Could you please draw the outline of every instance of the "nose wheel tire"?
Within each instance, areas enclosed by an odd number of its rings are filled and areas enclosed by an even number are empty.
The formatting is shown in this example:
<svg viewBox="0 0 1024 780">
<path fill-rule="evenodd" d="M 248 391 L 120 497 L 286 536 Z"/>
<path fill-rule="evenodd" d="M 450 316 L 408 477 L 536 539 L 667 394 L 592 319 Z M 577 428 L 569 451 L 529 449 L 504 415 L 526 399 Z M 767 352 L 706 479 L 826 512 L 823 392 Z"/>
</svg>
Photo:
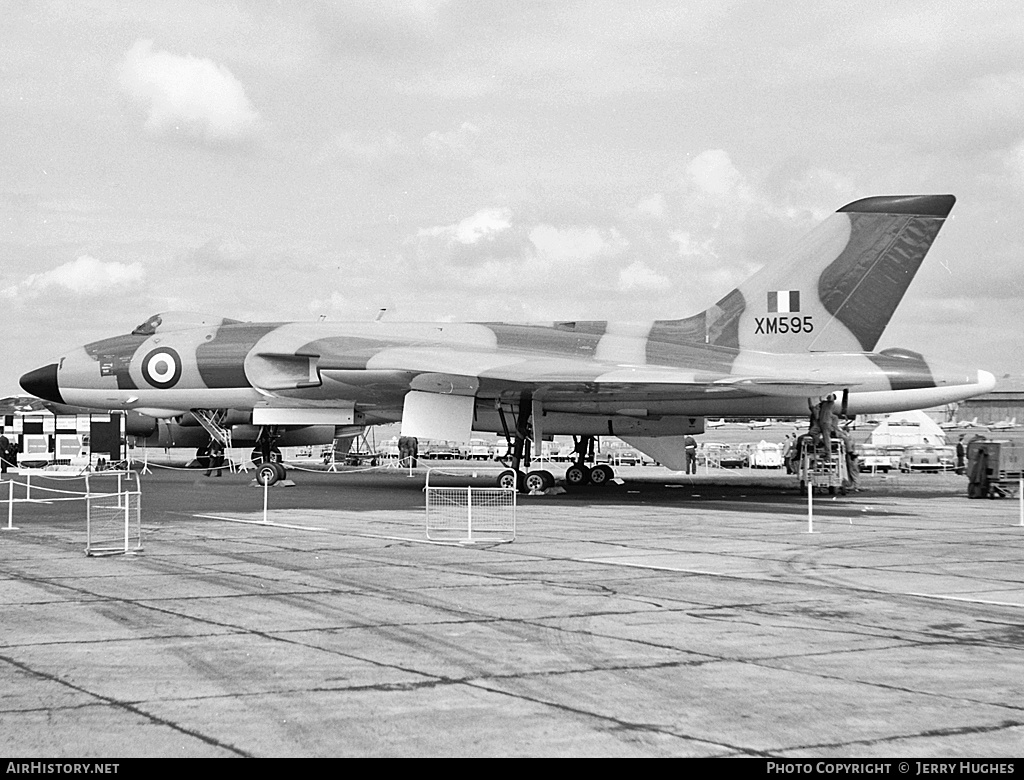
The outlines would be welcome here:
<svg viewBox="0 0 1024 780">
<path fill-rule="evenodd" d="M 256 475 L 256 480 L 259 485 L 271 486 L 286 477 L 286 469 L 281 463 L 277 462 L 263 463 L 258 469 Z"/>
</svg>

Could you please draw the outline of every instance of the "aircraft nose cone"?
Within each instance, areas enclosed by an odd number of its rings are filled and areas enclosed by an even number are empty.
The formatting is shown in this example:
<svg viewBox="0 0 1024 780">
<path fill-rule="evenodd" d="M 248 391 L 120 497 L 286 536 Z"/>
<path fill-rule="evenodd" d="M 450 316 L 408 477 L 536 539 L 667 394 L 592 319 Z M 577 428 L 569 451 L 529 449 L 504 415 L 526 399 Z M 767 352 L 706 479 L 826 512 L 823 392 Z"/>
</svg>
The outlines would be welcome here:
<svg viewBox="0 0 1024 780">
<path fill-rule="evenodd" d="M 26 373 L 20 379 L 20 385 L 28 394 L 57 403 L 65 403 L 60 392 L 57 379 L 58 365 L 54 363 Z"/>
</svg>

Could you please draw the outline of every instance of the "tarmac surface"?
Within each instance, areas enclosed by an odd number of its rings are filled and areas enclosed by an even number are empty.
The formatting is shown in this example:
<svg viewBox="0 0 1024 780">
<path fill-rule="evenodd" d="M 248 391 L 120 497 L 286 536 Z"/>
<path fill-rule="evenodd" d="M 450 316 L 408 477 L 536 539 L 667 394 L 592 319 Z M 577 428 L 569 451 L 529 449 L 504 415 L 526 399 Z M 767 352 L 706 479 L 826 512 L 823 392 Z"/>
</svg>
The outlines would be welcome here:
<svg viewBox="0 0 1024 780">
<path fill-rule="evenodd" d="M 1017 499 L 968 500 L 965 479 L 952 475 L 865 476 L 862 494 L 814 496 L 813 533 L 808 533 L 807 497 L 797 492 L 794 477 L 745 471 L 691 478 L 654 467 L 619 470 L 625 483 L 520 499 L 512 544 L 434 544 L 425 537 L 423 475 L 390 470 L 292 474 L 296 485 L 267 490 L 269 524 L 263 524 L 263 492 L 244 473 L 206 479 L 200 473 L 158 470 L 142 477 L 142 552 L 129 556 L 86 557 L 83 502 L 14 505 L 13 530 L 0 531 L 0 754 L 28 757 L 237 756 L 505 756 L 1019 757 L 1024 751 L 1024 533 Z M 5 524 L 7 485 L 0 484 L 0 520 Z"/>
</svg>

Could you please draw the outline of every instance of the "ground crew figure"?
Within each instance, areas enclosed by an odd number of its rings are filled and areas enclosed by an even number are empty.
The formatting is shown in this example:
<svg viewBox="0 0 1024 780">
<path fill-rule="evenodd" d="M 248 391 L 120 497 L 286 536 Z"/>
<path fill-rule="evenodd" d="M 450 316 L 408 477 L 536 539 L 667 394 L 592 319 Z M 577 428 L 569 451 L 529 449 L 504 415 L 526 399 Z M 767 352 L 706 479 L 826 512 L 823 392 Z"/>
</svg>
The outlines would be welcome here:
<svg viewBox="0 0 1024 780">
<path fill-rule="evenodd" d="M 0 473 L 7 473 L 8 467 L 14 465 L 11 453 L 13 447 L 5 435 L 0 435 Z"/>
<path fill-rule="evenodd" d="M 843 440 L 845 451 L 845 460 L 847 471 L 847 480 L 849 488 L 855 492 L 860 492 L 859 479 L 859 465 L 857 462 L 858 457 L 851 439 L 848 432 L 840 428 L 836 428 L 836 434 Z"/>
<path fill-rule="evenodd" d="M 204 475 L 210 477 L 212 471 L 215 477 L 222 477 L 222 467 L 224 463 L 224 448 L 220 441 L 212 439 L 208 449 L 208 469 Z"/>
<path fill-rule="evenodd" d="M 685 474 L 696 474 L 697 454 L 697 444 L 695 440 L 692 436 L 687 435 L 684 439 L 685 465 Z"/>
<path fill-rule="evenodd" d="M 965 474 L 965 449 L 964 440 L 965 436 L 961 435 L 956 445 L 956 474 L 961 475 Z"/>
<path fill-rule="evenodd" d="M 799 451 L 798 440 L 794 434 L 787 434 L 785 438 L 785 446 L 783 454 L 783 459 L 787 474 L 792 474 L 796 473 L 800 455 Z"/>
<path fill-rule="evenodd" d="M 412 468 L 417 468 L 418 442 L 417 437 L 405 436 L 400 436 L 398 443 L 400 461 L 404 464 Z"/>
<path fill-rule="evenodd" d="M 827 460 L 831 458 L 831 445 L 832 437 L 837 427 L 837 420 L 834 412 L 835 400 L 835 395 L 829 395 L 817 406 L 817 417 L 816 421 L 825 451 L 824 459 Z"/>
</svg>

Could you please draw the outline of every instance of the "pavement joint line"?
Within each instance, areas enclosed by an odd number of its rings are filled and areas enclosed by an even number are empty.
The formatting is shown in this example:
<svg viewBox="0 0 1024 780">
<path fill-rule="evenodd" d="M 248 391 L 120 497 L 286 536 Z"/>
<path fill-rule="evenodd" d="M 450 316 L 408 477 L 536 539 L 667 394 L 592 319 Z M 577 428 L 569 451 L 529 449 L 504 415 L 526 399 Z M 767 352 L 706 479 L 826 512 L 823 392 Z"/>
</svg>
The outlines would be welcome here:
<svg viewBox="0 0 1024 780">
<path fill-rule="evenodd" d="M 220 748 L 241 756 L 250 757 L 250 754 L 228 743 L 197 730 L 186 727 L 174 721 L 147 711 L 142 705 L 125 700 L 99 693 L 54 674 L 37 669 L 24 662 L 8 656 L 0 656 L 0 660 L 37 678 L 44 679 L 91 697 L 104 705 L 128 711 L 146 719 L 155 724 L 165 726 L 173 730 L 192 737 L 212 746 Z M 52 711 L 53 707 L 46 710 Z"/>
<path fill-rule="evenodd" d="M 999 723 L 981 726 L 966 726 L 924 730 L 916 733 L 896 734 L 870 739 L 788 746 L 780 750 L 776 755 L 787 757 L 793 751 L 803 751 L 819 749 L 838 749 L 858 745 L 870 746 L 919 739 L 926 739 L 938 736 L 980 734 L 996 732 L 1019 728 L 1022 724 L 1018 721 L 1007 720 Z M 794 755 L 804 755 L 798 752 Z"/>
<path fill-rule="evenodd" d="M 748 756 L 768 757 L 770 754 L 763 751 L 731 744 L 718 740 L 680 733 L 669 727 L 636 721 L 631 721 L 611 715 L 598 712 L 590 707 L 586 709 L 522 692 L 517 692 L 493 685 L 488 685 L 486 680 L 472 681 L 467 679 L 465 685 L 523 701 L 605 722 L 613 723 L 617 728 L 625 731 L 648 732 L 711 746 L 718 749 L 732 751 Z"/>
</svg>

